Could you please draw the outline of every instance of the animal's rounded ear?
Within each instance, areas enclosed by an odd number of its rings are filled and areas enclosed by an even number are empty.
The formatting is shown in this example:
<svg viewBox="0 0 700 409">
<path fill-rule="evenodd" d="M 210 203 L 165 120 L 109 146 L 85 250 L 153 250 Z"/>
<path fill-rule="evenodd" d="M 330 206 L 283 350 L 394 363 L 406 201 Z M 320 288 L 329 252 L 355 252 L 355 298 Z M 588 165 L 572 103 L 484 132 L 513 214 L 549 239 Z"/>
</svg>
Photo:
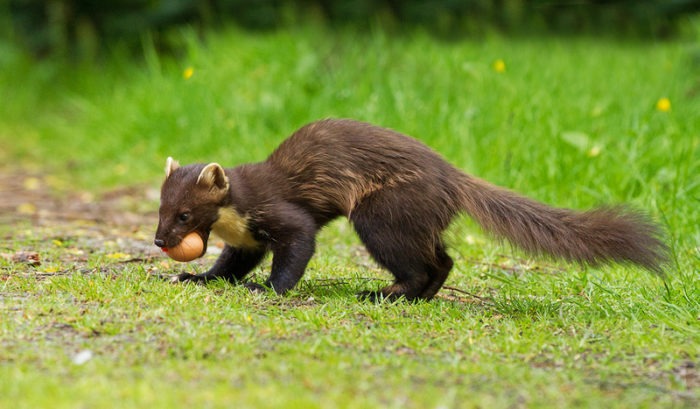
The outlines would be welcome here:
<svg viewBox="0 0 700 409">
<path fill-rule="evenodd" d="M 228 191 L 229 187 L 229 181 L 223 168 L 217 163 L 210 163 L 203 168 L 197 179 L 197 185 L 207 188 L 211 191 Z"/>
<path fill-rule="evenodd" d="M 175 160 L 171 157 L 168 157 L 166 161 L 165 171 L 166 175 L 166 178 L 170 176 L 170 174 L 180 167 L 180 164 Z"/>
</svg>

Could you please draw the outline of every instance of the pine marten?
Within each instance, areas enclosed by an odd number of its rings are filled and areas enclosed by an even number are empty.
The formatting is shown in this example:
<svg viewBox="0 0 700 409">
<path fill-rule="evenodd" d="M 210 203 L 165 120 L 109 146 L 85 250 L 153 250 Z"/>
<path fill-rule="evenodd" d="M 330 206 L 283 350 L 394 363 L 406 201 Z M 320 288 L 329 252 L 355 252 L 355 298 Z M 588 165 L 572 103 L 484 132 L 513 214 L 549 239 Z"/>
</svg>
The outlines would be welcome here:
<svg viewBox="0 0 700 409">
<path fill-rule="evenodd" d="M 298 282 L 315 250 L 315 236 L 322 227 L 339 216 L 347 217 L 372 257 L 395 276 L 395 281 L 387 287 L 363 294 L 371 298 L 432 299 L 442 287 L 453 265 L 442 236 L 452 219 L 461 212 L 466 212 L 488 232 L 513 244 L 534 255 L 541 254 L 589 265 L 612 262 L 631 263 L 660 274 L 667 254 L 659 227 L 642 214 L 624 207 L 605 207 L 583 212 L 550 207 L 462 172 L 447 162 L 423 143 L 395 131 L 352 120 L 328 119 L 307 124 L 289 137 L 263 162 L 224 169 L 217 163 L 182 166 L 168 157 L 154 244 L 163 248 L 176 246 L 185 235 L 196 231 L 204 241 L 204 253 L 210 232 L 217 234 L 225 243 L 223 251 L 211 269 L 202 274 L 179 274 L 172 281 L 205 281 L 218 278 L 239 282 L 271 251 L 273 255 L 271 272 L 264 284 L 244 283 L 251 290 L 273 289 L 278 294 L 285 293 Z"/>
</svg>

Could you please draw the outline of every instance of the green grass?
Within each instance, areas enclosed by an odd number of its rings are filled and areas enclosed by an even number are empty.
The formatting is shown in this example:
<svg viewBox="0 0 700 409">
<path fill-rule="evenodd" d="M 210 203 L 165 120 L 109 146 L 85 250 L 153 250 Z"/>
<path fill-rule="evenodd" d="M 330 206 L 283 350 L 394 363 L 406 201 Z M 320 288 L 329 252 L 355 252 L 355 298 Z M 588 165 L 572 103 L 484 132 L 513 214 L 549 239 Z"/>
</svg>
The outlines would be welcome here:
<svg viewBox="0 0 700 409">
<path fill-rule="evenodd" d="M 695 407 L 700 400 L 700 230 L 700 81 L 698 38 L 659 43 L 569 38 L 485 39 L 443 43 L 420 33 L 395 38 L 379 31 L 361 34 L 313 29 L 257 35 L 234 30 L 211 36 L 205 45 L 183 32 L 183 57 L 175 59 L 158 56 L 146 45 L 144 63 L 135 65 L 117 54 L 97 64 L 34 63 L 6 44 L 0 51 L 0 94 L 6 98 L 0 113 L 0 170 L 12 175 L 19 169 L 52 174 L 44 181 L 60 193 L 86 190 L 99 194 L 124 185 L 159 186 L 166 155 L 184 162 L 217 161 L 228 166 L 263 159 L 286 136 L 302 124 L 322 117 L 351 117 L 391 127 L 420 138 L 464 170 L 537 199 L 562 207 L 585 208 L 599 204 L 629 202 L 663 222 L 674 254 L 666 282 L 646 272 L 619 266 L 597 269 L 533 260 L 486 238 L 471 221 L 460 219 L 448 234 L 456 264 L 442 297 L 427 303 L 374 304 L 355 300 L 354 292 L 382 285 L 389 278 L 366 259 L 346 222 L 334 223 L 320 235 L 318 250 L 302 283 L 287 296 L 253 295 L 243 288 L 217 283 L 207 286 L 172 286 L 154 277 L 186 269 L 203 270 L 214 258 L 192 265 L 163 264 L 156 257 L 127 262 L 117 252 L 142 257 L 134 242 L 149 243 L 154 222 L 120 235 L 100 227 L 90 240 L 75 225 L 42 227 L 25 220 L 2 225 L 2 253 L 37 250 L 43 262 L 36 268 L 0 257 L 0 407 L 392 407 Z M 671 99 L 672 111 L 662 112 L 654 107 L 662 96 Z M 86 363 L 75 362 L 80 351 L 93 353 Z M 505 61 L 505 73 L 492 68 L 497 59 Z M 149 200 L 142 208 L 154 211 L 158 203 Z M 187 67 L 193 67 L 192 78 L 182 78 Z M 270 263 L 254 273 L 261 279 Z"/>
</svg>

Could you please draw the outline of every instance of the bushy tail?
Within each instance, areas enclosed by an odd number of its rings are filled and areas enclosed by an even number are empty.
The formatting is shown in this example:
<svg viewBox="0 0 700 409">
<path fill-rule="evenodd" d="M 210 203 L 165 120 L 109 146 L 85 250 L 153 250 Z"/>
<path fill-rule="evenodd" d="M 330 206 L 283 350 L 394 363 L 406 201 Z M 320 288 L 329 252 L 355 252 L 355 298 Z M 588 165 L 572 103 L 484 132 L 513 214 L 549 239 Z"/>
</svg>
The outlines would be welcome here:
<svg viewBox="0 0 700 409">
<path fill-rule="evenodd" d="M 668 247 L 663 243 L 661 229 L 643 214 L 622 206 L 599 208 L 584 212 L 553 208 L 465 174 L 462 186 L 461 203 L 466 212 L 487 231 L 506 240 L 532 254 L 543 254 L 590 265 L 597 265 L 612 262 L 636 264 L 658 274 L 662 274 L 662 266 L 667 259 Z"/>
</svg>

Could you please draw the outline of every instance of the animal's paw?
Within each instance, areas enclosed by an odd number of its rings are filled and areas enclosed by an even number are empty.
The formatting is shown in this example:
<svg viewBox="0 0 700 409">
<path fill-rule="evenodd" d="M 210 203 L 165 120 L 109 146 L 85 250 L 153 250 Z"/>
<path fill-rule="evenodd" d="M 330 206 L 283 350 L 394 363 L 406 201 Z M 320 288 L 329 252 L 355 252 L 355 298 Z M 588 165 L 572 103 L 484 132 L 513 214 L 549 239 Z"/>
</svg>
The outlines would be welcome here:
<svg viewBox="0 0 700 409">
<path fill-rule="evenodd" d="M 356 294 L 356 296 L 359 300 L 363 301 L 367 301 L 380 304 L 386 302 L 392 303 L 394 302 L 408 300 L 403 294 L 398 294 L 394 293 L 386 294 L 381 291 L 362 291 Z"/>
<path fill-rule="evenodd" d="M 252 282 L 247 282 L 243 284 L 243 286 L 253 293 L 265 293 L 271 290 L 267 287 L 261 284 Z"/>
<path fill-rule="evenodd" d="M 356 296 L 359 300 L 363 301 L 367 301 L 375 303 L 379 303 L 383 301 L 385 298 L 384 294 L 379 291 L 371 291 L 367 290 L 369 291 L 362 291 L 356 294 Z"/>
<path fill-rule="evenodd" d="M 196 275 L 189 273 L 181 273 L 174 276 L 171 276 L 168 280 L 172 283 L 176 283 L 192 281 L 198 281 L 198 277 Z"/>
</svg>

